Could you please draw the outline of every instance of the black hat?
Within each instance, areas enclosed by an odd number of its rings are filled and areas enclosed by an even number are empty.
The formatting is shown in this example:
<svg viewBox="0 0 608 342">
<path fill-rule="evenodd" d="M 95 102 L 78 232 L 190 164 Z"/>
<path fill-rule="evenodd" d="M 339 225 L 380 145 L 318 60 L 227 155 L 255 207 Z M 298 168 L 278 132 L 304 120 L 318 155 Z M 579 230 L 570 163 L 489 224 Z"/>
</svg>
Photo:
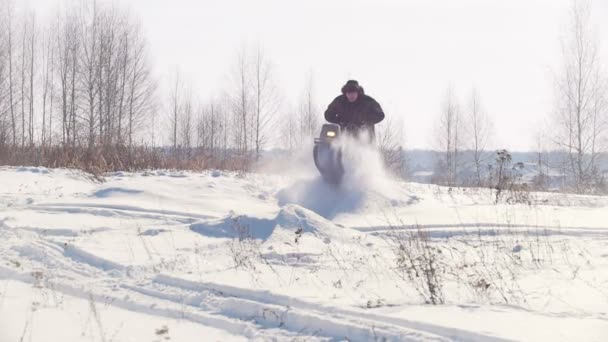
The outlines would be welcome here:
<svg viewBox="0 0 608 342">
<path fill-rule="evenodd" d="M 343 94 L 346 94 L 348 92 L 360 92 L 361 90 L 361 88 L 356 80 L 348 80 L 346 84 L 343 86 L 341 90 Z"/>
</svg>

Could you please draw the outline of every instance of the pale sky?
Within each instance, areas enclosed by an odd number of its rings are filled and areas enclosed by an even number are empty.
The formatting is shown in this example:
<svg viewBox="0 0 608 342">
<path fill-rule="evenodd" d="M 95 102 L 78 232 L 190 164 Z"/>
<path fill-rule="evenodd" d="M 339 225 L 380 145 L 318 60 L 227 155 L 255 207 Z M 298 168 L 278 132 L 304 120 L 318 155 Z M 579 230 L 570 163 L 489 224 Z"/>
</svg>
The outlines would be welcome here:
<svg viewBox="0 0 608 342">
<path fill-rule="evenodd" d="M 316 98 L 322 109 L 338 94 L 343 83 L 350 78 L 358 79 L 369 94 L 382 104 L 387 116 L 398 118 L 404 122 L 407 148 L 434 148 L 433 126 L 440 111 L 442 98 L 451 83 L 464 104 L 472 88 L 476 86 L 482 97 L 483 105 L 495 122 L 496 132 L 491 146 L 521 151 L 533 149 L 536 132 L 553 110 L 553 78 L 559 62 L 560 45 L 559 38 L 564 32 L 570 0 L 300 0 L 113 0 L 125 5 L 140 18 L 147 35 L 157 74 L 164 77 L 177 66 L 190 78 L 203 98 L 217 94 L 227 83 L 227 76 L 237 50 L 244 44 L 261 44 L 276 66 L 277 82 L 290 101 L 296 102 L 303 90 L 307 73 L 312 70 L 314 74 Z M 608 0 L 594 0 L 593 14 L 602 46 L 608 48 Z M 32 6 L 46 12 L 62 0 L 26 0 Z"/>
</svg>

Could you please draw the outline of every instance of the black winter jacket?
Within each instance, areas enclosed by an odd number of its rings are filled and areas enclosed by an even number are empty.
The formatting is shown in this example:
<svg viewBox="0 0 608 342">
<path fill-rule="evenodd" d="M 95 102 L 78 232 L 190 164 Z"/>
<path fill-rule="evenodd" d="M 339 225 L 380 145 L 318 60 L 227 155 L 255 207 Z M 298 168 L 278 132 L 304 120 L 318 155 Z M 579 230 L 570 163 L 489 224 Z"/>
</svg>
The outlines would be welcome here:
<svg viewBox="0 0 608 342">
<path fill-rule="evenodd" d="M 328 122 L 338 124 L 344 129 L 352 133 L 358 134 L 363 131 L 367 131 L 373 140 L 375 135 L 374 125 L 380 122 L 384 119 L 385 115 L 379 103 L 370 96 L 360 93 L 358 99 L 354 102 L 349 102 L 345 95 L 341 95 L 335 98 L 330 104 L 325 112 L 325 118 Z"/>
</svg>

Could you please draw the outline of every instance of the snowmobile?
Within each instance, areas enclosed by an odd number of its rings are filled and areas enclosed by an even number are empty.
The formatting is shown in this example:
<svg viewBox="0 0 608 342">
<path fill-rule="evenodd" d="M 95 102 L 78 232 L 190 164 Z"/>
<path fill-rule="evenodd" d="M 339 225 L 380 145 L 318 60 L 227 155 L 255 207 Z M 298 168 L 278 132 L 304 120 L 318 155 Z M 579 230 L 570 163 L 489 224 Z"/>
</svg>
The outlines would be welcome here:
<svg viewBox="0 0 608 342">
<path fill-rule="evenodd" d="M 324 124 L 319 138 L 315 138 L 314 143 L 313 154 L 315 165 L 321 174 L 325 181 L 331 184 L 339 185 L 344 174 L 344 168 L 342 162 L 342 154 L 338 139 L 341 132 L 341 127 L 336 124 Z"/>
</svg>

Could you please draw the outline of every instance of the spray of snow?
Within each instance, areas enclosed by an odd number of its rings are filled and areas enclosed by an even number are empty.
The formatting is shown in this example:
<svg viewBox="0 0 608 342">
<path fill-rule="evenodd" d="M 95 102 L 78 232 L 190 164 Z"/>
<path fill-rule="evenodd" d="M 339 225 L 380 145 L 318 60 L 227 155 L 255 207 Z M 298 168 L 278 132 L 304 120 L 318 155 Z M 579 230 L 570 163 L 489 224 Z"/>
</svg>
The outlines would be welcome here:
<svg viewBox="0 0 608 342">
<path fill-rule="evenodd" d="M 314 166 L 312 154 L 312 144 L 307 144 L 297 151 L 292 158 L 280 162 L 282 172 L 287 178 L 289 185 L 278 192 L 277 197 L 280 205 L 296 204 L 309 209 L 326 218 L 330 219 L 341 213 L 355 212 L 362 208 L 373 198 L 390 190 L 389 176 L 384 167 L 379 150 L 372 144 L 350 137 L 342 137 L 338 144 L 342 150 L 343 162 L 345 173 L 342 183 L 338 186 L 327 184 L 322 178 Z"/>
<path fill-rule="evenodd" d="M 389 180 L 390 178 L 389 174 L 385 168 L 380 150 L 375 144 L 367 142 L 363 140 L 350 137 L 346 137 L 340 141 L 343 155 L 343 163 L 345 170 L 345 175 L 343 181 L 343 187 L 363 192 L 385 192 L 389 190 L 390 186 Z"/>
</svg>

